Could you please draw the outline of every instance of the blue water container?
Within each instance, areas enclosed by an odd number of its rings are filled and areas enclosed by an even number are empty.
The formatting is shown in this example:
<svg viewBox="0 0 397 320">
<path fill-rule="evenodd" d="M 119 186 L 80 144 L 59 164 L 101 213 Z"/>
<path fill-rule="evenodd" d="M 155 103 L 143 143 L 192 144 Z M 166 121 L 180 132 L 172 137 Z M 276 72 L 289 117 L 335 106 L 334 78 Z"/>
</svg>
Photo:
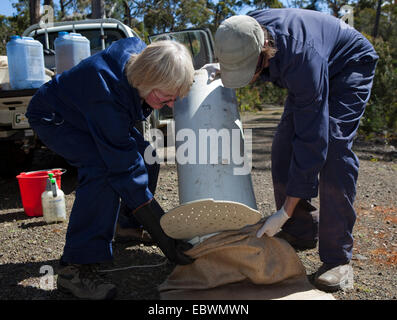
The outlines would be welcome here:
<svg viewBox="0 0 397 320">
<path fill-rule="evenodd" d="M 43 47 L 40 42 L 29 37 L 12 36 L 10 41 L 7 43 L 6 47 L 8 62 L 10 84 L 12 89 L 18 90 L 23 89 L 37 88 L 46 82 L 44 60 Z"/>
<path fill-rule="evenodd" d="M 76 65 L 81 61 L 86 58 L 90 56 L 90 41 L 85 37 L 78 33 L 59 32 L 57 37 L 54 42 L 55 49 L 55 53 L 56 71 L 58 74 L 64 71 L 68 70 Z"/>
</svg>

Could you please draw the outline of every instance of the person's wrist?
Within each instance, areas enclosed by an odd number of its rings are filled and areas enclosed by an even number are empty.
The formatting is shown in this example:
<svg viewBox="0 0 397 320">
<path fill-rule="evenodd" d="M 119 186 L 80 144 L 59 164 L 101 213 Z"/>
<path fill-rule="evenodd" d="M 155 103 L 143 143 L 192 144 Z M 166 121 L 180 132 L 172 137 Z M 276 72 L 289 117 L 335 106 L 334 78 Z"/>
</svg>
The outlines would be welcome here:
<svg viewBox="0 0 397 320">
<path fill-rule="evenodd" d="M 294 211 L 296 206 L 300 200 L 300 198 L 295 197 L 287 196 L 284 204 L 283 207 L 286 213 L 289 217 L 291 217 Z"/>
<path fill-rule="evenodd" d="M 286 220 L 287 221 L 290 217 L 290 214 L 289 216 L 285 209 L 283 205 L 279 211 L 283 222 L 284 224 Z"/>
<path fill-rule="evenodd" d="M 142 204 L 132 211 L 132 214 L 135 214 L 138 210 L 152 202 L 153 198 L 148 201 Z"/>
</svg>

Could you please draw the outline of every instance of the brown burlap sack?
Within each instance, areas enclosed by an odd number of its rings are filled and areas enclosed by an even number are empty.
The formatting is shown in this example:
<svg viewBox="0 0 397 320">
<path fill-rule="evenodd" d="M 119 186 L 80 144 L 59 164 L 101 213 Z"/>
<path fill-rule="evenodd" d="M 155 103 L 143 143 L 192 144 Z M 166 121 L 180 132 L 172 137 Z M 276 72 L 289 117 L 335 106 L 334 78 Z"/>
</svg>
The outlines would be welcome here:
<svg viewBox="0 0 397 320">
<path fill-rule="evenodd" d="M 285 241 L 279 238 L 263 236 L 262 238 L 257 238 L 255 233 L 262 224 L 258 224 L 236 231 L 223 232 L 208 239 L 185 253 L 196 259 L 192 264 L 183 266 L 179 264 L 164 283 L 159 286 L 160 291 L 179 289 L 206 289 L 247 280 L 255 284 L 270 284 L 277 283 L 292 277 L 306 275 L 305 269 L 293 248 Z"/>
<path fill-rule="evenodd" d="M 253 226 L 249 226 L 237 231 L 227 231 L 214 236 L 195 246 L 186 253 L 196 259 L 191 265 L 178 265 L 164 282 L 159 287 L 160 299 L 181 300 L 185 299 L 194 300 L 218 299 L 222 300 L 267 299 L 334 299 L 332 295 L 325 293 L 314 288 L 307 279 L 305 269 L 294 249 L 284 240 L 278 238 L 265 236 L 257 239 L 256 232 L 263 223 L 259 223 Z"/>
</svg>

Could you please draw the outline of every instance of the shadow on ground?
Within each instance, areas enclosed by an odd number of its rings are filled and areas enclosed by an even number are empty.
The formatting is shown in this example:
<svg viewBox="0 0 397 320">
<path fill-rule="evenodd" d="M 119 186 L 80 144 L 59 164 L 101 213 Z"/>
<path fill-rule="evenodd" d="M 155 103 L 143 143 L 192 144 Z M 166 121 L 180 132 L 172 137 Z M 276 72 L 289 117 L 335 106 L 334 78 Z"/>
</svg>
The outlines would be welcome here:
<svg viewBox="0 0 397 320">
<path fill-rule="evenodd" d="M 175 266 L 167 261 L 162 254 L 148 251 L 148 247 L 144 247 L 136 242 L 113 243 L 114 255 L 114 261 L 102 264 L 99 269 L 103 270 L 126 269 L 109 272 L 103 272 L 106 278 L 117 286 L 118 294 L 116 299 L 140 300 L 145 300 L 158 299 L 157 286 L 163 282 Z M 57 290 L 56 285 L 57 274 L 59 266 L 59 260 L 51 260 L 22 263 L 7 263 L 0 266 L 0 300 L 19 300 L 22 296 L 24 300 L 77 300 L 74 296 Z M 24 284 L 29 278 L 29 285 Z"/>
</svg>

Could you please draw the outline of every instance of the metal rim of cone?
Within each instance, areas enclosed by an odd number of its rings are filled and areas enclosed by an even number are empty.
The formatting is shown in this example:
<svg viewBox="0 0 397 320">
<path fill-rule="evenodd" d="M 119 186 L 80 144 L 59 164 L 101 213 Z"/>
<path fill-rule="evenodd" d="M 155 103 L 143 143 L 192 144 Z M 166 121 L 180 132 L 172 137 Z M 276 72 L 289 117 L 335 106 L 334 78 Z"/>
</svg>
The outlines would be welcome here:
<svg viewBox="0 0 397 320">
<path fill-rule="evenodd" d="M 204 199 L 186 203 L 172 209 L 162 216 L 160 223 L 165 233 L 172 238 L 189 240 L 197 236 L 203 236 L 212 233 L 233 230 L 238 230 L 248 225 L 256 224 L 262 217 L 260 212 L 240 203 L 229 201 L 215 201 L 212 199 Z"/>
</svg>

